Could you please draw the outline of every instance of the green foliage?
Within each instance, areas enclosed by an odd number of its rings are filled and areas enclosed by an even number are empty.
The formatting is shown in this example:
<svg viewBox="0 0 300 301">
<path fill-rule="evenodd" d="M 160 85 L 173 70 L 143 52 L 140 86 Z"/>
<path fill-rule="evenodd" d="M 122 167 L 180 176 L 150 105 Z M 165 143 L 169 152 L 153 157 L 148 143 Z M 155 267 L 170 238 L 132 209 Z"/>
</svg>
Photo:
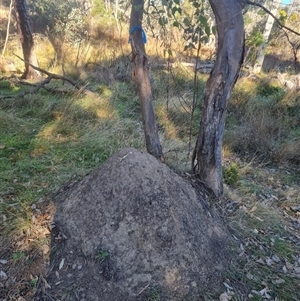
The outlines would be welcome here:
<svg viewBox="0 0 300 301">
<path fill-rule="evenodd" d="M 263 79 L 256 81 L 244 81 L 242 87 L 238 84 L 232 96 L 231 102 L 229 102 L 227 124 L 225 135 L 225 143 L 234 151 L 240 154 L 258 156 L 265 159 L 270 162 L 299 162 L 299 139 L 299 127 L 298 118 L 300 110 L 299 99 L 299 95 L 287 92 L 273 80 Z"/>
<path fill-rule="evenodd" d="M 111 12 L 107 10 L 105 6 L 105 2 L 102 0 L 94 0 L 93 2 L 92 11 L 91 9 L 92 16 L 95 16 L 100 17 L 98 16 L 104 17 Z"/>
<path fill-rule="evenodd" d="M 34 24 L 37 30 L 59 37 L 65 38 L 69 42 L 76 46 L 78 46 L 81 42 L 83 40 L 87 38 L 86 31 L 86 14 L 83 7 L 76 1 L 72 0 L 59 2 L 52 0 L 48 1 L 42 0 L 36 1 L 29 1 L 28 6 Z M 61 42 L 63 44 L 63 38 Z"/>
<path fill-rule="evenodd" d="M 34 277 L 30 280 L 29 285 L 33 288 L 35 288 L 37 285 L 39 277 L 37 276 L 35 277 Z"/>
<path fill-rule="evenodd" d="M 50 32 L 54 30 L 57 27 L 61 27 L 63 23 L 67 23 L 69 13 L 71 13 L 72 9 L 78 7 L 77 1 L 73 0 L 63 1 L 58 2 L 54 0 L 38 0 L 36 1 L 28 1 L 28 8 L 32 19 L 34 23 L 37 27 L 45 30 L 48 26 Z"/>
<path fill-rule="evenodd" d="M 274 97 L 278 99 L 280 99 L 284 96 L 285 92 L 282 88 L 271 84 L 265 83 L 263 83 L 257 86 L 257 94 L 264 97 Z"/>
<path fill-rule="evenodd" d="M 3 80 L 1 81 L 0 82 L 1 95 L 7 94 L 10 95 L 15 94 L 19 91 L 19 87 L 18 87 L 14 84 L 9 81 Z"/>
<path fill-rule="evenodd" d="M 147 11 L 145 11 L 147 25 L 149 25 L 154 36 L 160 36 L 162 35 L 154 31 L 157 23 L 160 27 L 159 31 L 163 30 L 165 36 L 170 36 L 171 32 L 170 25 L 183 30 L 183 37 L 186 42 L 185 45 L 184 50 L 192 49 L 196 49 L 199 43 L 206 43 L 210 35 L 215 32 L 215 28 L 211 27 L 209 14 L 210 14 L 207 4 L 203 1 L 189 1 L 184 5 L 178 0 L 169 1 L 163 0 L 160 6 L 156 1 L 151 1 Z"/>
<path fill-rule="evenodd" d="M 264 40 L 262 32 L 259 30 L 254 30 L 246 40 L 246 46 L 249 47 L 253 46 L 258 47 L 264 43 Z"/>
<path fill-rule="evenodd" d="M 288 17 L 288 15 L 285 9 L 280 9 L 279 13 L 280 17 L 279 18 L 282 23 L 285 24 L 286 21 Z"/>
<path fill-rule="evenodd" d="M 146 292 L 144 299 L 146 301 L 157 301 L 161 300 L 161 290 L 159 289 L 150 289 L 150 290 Z"/>
<path fill-rule="evenodd" d="M 101 250 L 99 251 L 98 251 L 96 256 L 99 261 L 103 261 L 108 255 L 109 257 L 109 255 L 108 251 Z"/>
<path fill-rule="evenodd" d="M 20 251 L 21 252 L 14 252 L 12 256 L 12 260 L 16 262 L 19 261 L 24 260 L 26 258 L 26 254 L 25 253 Z"/>
<path fill-rule="evenodd" d="M 236 163 L 233 162 L 232 161 L 228 167 L 223 167 L 223 177 L 226 184 L 231 185 L 235 184 L 240 180 L 241 176 L 239 169 L 239 168 Z"/>
</svg>

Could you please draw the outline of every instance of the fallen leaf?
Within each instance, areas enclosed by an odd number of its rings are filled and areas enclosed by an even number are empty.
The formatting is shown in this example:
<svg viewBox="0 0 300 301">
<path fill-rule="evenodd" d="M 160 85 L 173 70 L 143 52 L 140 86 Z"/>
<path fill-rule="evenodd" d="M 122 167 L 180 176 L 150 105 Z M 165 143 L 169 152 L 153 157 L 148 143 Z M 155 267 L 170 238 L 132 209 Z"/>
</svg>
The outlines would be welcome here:
<svg viewBox="0 0 300 301">
<path fill-rule="evenodd" d="M 255 212 L 257 210 L 257 206 L 254 206 L 247 212 L 251 213 Z"/>
<path fill-rule="evenodd" d="M 283 268 L 282 268 L 284 273 L 287 273 L 287 269 L 285 265 L 284 264 Z"/>
<path fill-rule="evenodd" d="M 256 262 L 261 264 L 265 264 L 264 260 L 262 258 L 258 258 L 260 259 L 256 260 Z"/>
<path fill-rule="evenodd" d="M 276 198 L 276 196 L 271 194 L 271 197 L 275 199 L 277 202 L 279 200 L 277 196 Z"/>
<path fill-rule="evenodd" d="M 5 280 L 9 279 L 8 278 L 7 274 L 3 271 L 1 269 L 0 274 L 0 279 L 5 281 Z"/>
<path fill-rule="evenodd" d="M 232 299 L 232 295 L 227 293 L 227 292 L 223 293 L 222 293 L 219 298 L 220 301 L 228 301 Z"/>
<path fill-rule="evenodd" d="M 63 267 L 65 259 L 63 258 L 60 263 L 59 265 L 59 269 L 60 271 Z"/>
<path fill-rule="evenodd" d="M 286 260 L 285 265 L 287 269 L 288 270 L 293 270 L 294 266 L 290 263 L 287 261 Z"/>
<path fill-rule="evenodd" d="M 294 269 L 295 273 L 300 274 L 300 267 L 294 267 Z"/>
<path fill-rule="evenodd" d="M 291 206 L 290 209 L 295 212 L 300 211 L 300 205 L 296 206 Z"/>
<path fill-rule="evenodd" d="M 266 260 L 267 265 L 269 266 L 273 265 L 274 262 L 273 261 L 271 258 L 267 257 Z"/>
<path fill-rule="evenodd" d="M 46 289 L 52 288 L 51 287 L 46 280 L 47 279 L 42 278 L 44 282 L 45 286 Z"/>
<path fill-rule="evenodd" d="M 270 258 L 275 262 L 278 263 L 281 261 L 279 257 L 275 254 Z"/>
<path fill-rule="evenodd" d="M 278 284 L 285 283 L 285 280 L 280 278 L 273 280 L 272 281 L 273 284 Z"/>
<path fill-rule="evenodd" d="M 264 222 L 264 220 L 260 218 L 255 216 L 255 219 L 260 220 L 258 221 Z M 261 230 L 260 230 L 260 232 L 264 232 Z M 264 234 L 265 233 L 263 233 L 263 234 Z"/>
<path fill-rule="evenodd" d="M 233 287 L 229 286 L 226 282 L 223 282 L 224 285 L 227 289 L 232 290 L 233 290 Z"/>
<path fill-rule="evenodd" d="M 263 289 L 259 292 L 261 296 L 263 296 L 267 298 L 268 299 L 272 298 L 271 297 L 268 293 L 268 289 L 266 288 Z"/>
</svg>

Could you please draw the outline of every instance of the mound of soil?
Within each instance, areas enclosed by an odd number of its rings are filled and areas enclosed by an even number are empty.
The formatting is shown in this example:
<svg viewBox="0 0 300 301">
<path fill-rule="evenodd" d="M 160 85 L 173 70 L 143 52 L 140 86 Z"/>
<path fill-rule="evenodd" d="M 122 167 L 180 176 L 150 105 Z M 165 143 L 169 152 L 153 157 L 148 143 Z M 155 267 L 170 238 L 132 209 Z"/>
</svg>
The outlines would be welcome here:
<svg viewBox="0 0 300 301">
<path fill-rule="evenodd" d="M 230 237 L 220 219 L 207 208 L 204 201 L 189 180 L 182 178 L 165 165 L 148 154 L 129 148 L 120 151 L 109 159 L 99 168 L 87 176 L 68 191 L 56 204 L 55 225 L 53 231 L 51 265 L 37 300 L 91 300 L 95 301 L 156 300 L 202 300 L 202 296 L 208 291 L 220 290 L 221 274 L 228 264 Z"/>
</svg>

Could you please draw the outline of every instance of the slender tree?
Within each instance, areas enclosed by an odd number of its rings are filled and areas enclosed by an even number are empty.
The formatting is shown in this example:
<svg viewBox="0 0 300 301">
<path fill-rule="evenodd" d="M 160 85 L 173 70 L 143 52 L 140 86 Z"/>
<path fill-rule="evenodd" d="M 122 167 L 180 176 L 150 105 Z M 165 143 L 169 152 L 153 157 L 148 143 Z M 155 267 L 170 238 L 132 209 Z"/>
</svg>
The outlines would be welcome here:
<svg viewBox="0 0 300 301">
<path fill-rule="evenodd" d="M 244 48 L 244 25 L 242 13 L 242 9 L 244 4 L 242 0 L 209 0 L 215 16 L 218 36 L 218 44 L 216 62 L 205 87 L 202 106 L 202 114 L 200 124 L 200 128 L 192 160 L 192 167 L 195 174 L 197 174 L 207 187 L 218 197 L 223 194 L 222 157 L 222 143 L 224 131 L 227 103 L 239 73 L 243 58 Z"/>
<path fill-rule="evenodd" d="M 32 68 L 29 64 L 36 66 L 38 65 L 36 54 L 34 48 L 34 44 L 33 37 L 30 24 L 30 20 L 27 8 L 26 0 L 14 0 L 14 6 L 15 10 L 18 29 L 21 41 L 24 60 L 25 62 L 25 69 L 22 75 L 22 79 L 33 79 L 37 78 L 41 76 L 39 72 Z"/>
<path fill-rule="evenodd" d="M 275 21 L 273 17 L 269 13 L 267 20 L 263 34 L 264 42 L 259 48 L 258 53 L 255 64 L 253 70 L 254 73 L 260 73 L 262 68 L 265 56 L 265 53 L 267 45 L 274 22 Z M 281 0 L 274 0 L 271 4 L 270 10 L 272 14 L 276 16 L 277 15 L 277 11 L 281 3 Z"/>
<path fill-rule="evenodd" d="M 9 9 L 8 20 L 7 26 L 6 35 L 4 46 L 2 52 L 2 57 L 4 57 L 9 36 L 10 25 L 11 19 L 11 13 L 13 5 L 13 0 L 11 0 L 10 3 Z"/>
<path fill-rule="evenodd" d="M 153 98 L 149 74 L 148 59 L 145 50 L 146 36 L 144 31 L 142 28 L 142 24 L 144 4 L 144 0 L 132 0 L 132 5 L 130 21 L 130 40 L 132 51 L 133 73 L 133 77 L 137 85 L 142 116 L 147 151 L 157 158 L 163 161 L 163 154 L 158 133 L 153 103 Z"/>
</svg>

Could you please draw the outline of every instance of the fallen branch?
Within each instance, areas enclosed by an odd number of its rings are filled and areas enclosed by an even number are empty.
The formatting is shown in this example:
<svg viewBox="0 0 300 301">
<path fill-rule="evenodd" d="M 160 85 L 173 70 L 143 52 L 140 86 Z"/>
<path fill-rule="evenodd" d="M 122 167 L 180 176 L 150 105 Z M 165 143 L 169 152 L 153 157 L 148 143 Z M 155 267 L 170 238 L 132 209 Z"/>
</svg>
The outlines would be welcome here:
<svg viewBox="0 0 300 301">
<path fill-rule="evenodd" d="M 19 97 L 17 98 L 23 97 L 28 94 L 35 94 L 42 88 L 49 92 L 59 92 L 56 90 L 47 88 L 46 85 L 50 83 L 52 79 L 60 80 L 64 82 L 67 82 L 73 86 L 78 90 L 77 94 L 79 95 L 83 92 L 87 95 L 91 95 L 95 97 L 99 96 L 98 95 L 86 89 L 86 86 L 81 86 L 79 85 L 74 81 L 70 78 L 66 76 L 53 73 L 39 67 L 33 65 L 27 62 L 23 59 L 17 55 L 15 54 L 16 58 L 17 57 L 24 62 L 29 64 L 32 68 L 48 76 L 40 82 L 36 84 L 30 83 L 26 81 L 18 81 L 19 84 L 27 85 L 29 86 L 33 86 L 34 88 L 33 90 L 27 91 L 22 92 L 17 95 L 7 95 L 0 97 L 0 99 L 14 98 Z M 64 91 L 62 92 L 66 92 L 68 91 Z M 61 92 L 63 91 L 58 91 Z"/>
<path fill-rule="evenodd" d="M 45 80 L 40 83 L 45 85 L 45 84 L 49 83 L 52 79 L 56 79 L 68 82 L 72 85 L 79 90 L 83 89 L 76 83 L 76 82 L 69 78 L 65 76 L 53 73 L 50 72 L 39 67 L 33 65 L 27 62 L 23 59 L 17 55 L 15 54 L 16 58 L 17 57 L 24 62 L 28 64 L 33 68 L 38 71 L 47 75 L 48 76 Z"/>
</svg>

